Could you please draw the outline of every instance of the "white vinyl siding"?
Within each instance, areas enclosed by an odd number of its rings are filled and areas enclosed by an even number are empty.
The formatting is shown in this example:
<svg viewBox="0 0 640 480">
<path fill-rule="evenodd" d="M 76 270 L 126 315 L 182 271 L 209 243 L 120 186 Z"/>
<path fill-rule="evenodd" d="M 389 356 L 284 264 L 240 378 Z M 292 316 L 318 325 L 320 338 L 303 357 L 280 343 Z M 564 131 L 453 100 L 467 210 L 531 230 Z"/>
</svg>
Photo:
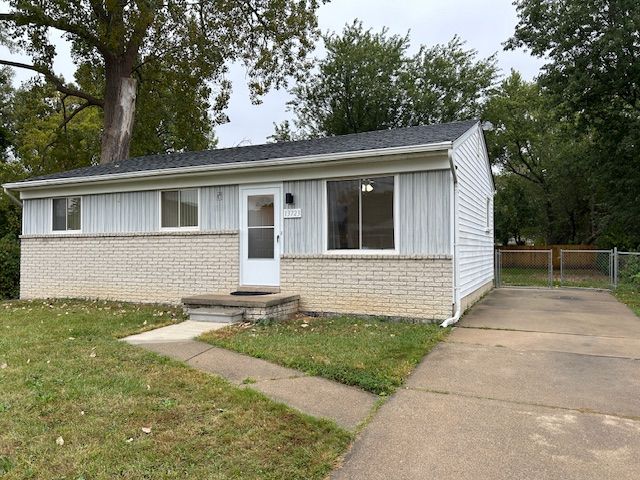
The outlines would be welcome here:
<svg viewBox="0 0 640 480">
<path fill-rule="evenodd" d="M 107 194 L 87 195 L 82 197 L 81 220 L 83 234 L 132 233 L 147 233 L 160 231 L 160 205 L 158 191 L 142 191 Z M 200 206 L 201 230 L 210 231 L 233 231 L 238 229 L 238 186 L 222 186 L 202 188 Z M 27 235 L 44 235 L 52 232 L 52 198 L 47 198 L 23 200 L 23 225 L 22 234 Z"/>
<path fill-rule="evenodd" d="M 291 207 L 300 209 L 302 213 L 301 218 L 283 218 L 283 248 L 285 254 L 320 254 L 323 249 L 323 182 L 319 180 L 303 180 L 299 181 L 285 182 L 283 186 L 285 194 L 290 192 L 294 198 L 294 203 Z"/>
<path fill-rule="evenodd" d="M 146 191 L 144 192 L 134 192 L 94 195 L 84 196 L 83 215 L 84 233 L 126 233 L 149 232 L 157 231 L 159 227 L 159 206 L 157 200 L 157 192 Z"/>
<path fill-rule="evenodd" d="M 42 199 L 23 200 L 22 220 L 22 234 L 27 235 L 46 234 L 50 232 L 52 227 L 51 202 L 50 198 L 40 198 Z"/>
<path fill-rule="evenodd" d="M 233 231 L 238 230 L 239 226 L 239 189 L 237 185 L 226 185 L 228 186 L 205 187 L 201 188 L 201 229 L 207 231 Z"/>
<path fill-rule="evenodd" d="M 472 132 L 455 144 L 454 153 L 454 160 L 457 166 L 458 190 L 456 220 L 458 235 L 457 253 L 458 279 L 461 298 L 465 297 L 493 279 L 493 251 L 494 247 L 492 198 L 493 194 L 493 186 L 489 164 L 480 128 L 476 127 Z"/>
<path fill-rule="evenodd" d="M 451 189 L 452 179 L 450 170 L 439 170 L 401 174 L 399 183 L 400 217 L 399 227 L 400 253 L 408 255 L 422 254 L 433 255 L 451 255 Z"/>
</svg>

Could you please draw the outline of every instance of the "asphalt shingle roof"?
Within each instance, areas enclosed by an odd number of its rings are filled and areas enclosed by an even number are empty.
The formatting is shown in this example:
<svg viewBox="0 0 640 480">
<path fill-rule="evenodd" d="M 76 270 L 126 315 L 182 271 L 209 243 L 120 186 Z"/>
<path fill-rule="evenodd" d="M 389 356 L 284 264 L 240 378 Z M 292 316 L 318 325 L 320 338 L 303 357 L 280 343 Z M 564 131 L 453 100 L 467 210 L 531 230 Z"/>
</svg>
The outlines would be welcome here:
<svg viewBox="0 0 640 480">
<path fill-rule="evenodd" d="M 247 162 L 276 159 L 285 159 L 304 156 L 351 152 L 454 141 L 476 124 L 476 119 L 450 123 L 410 127 L 290 142 L 284 142 L 192 152 L 152 155 L 133 158 L 110 164 L 93 166 L 31 178 L 25 181 L 64 179 L 158 170 L 165 169 Z"/>
</svg>

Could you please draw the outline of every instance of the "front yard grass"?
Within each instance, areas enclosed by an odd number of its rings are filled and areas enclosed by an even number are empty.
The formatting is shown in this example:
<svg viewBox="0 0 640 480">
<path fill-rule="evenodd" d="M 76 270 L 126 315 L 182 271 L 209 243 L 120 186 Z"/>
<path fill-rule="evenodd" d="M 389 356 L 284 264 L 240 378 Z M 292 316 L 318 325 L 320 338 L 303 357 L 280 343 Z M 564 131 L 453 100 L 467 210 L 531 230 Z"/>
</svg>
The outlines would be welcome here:
<svg viewBox="0 0 640 480">
<path fill-rule="evenodd" d="M 314 375 L 321 376 L 347 384 L 357 386 L 374 393 L 386 395 L 396 390 L 426 353 L 445 337 L 448 331 L 434 324 L 414 324 L 344 316 L 340 317 L 303 317 L 284 322 L 236 325 L 204 334 L 200 339 L 211 344 L 270 361 Z"/>
<path fill-rule="evenodd" d="M 351 435 L 329 422 L 302 415 L 249 389 L 238 389 L 220 378 L 202 373 L 179 363 L 118 341 L 117 338 L 176 321 L 180 313 L 161 307 L 73 301 L 43 302 L 0 302 L 0 479 L 126 479 L 323 478 L 349 444 Z"/>
</svg>

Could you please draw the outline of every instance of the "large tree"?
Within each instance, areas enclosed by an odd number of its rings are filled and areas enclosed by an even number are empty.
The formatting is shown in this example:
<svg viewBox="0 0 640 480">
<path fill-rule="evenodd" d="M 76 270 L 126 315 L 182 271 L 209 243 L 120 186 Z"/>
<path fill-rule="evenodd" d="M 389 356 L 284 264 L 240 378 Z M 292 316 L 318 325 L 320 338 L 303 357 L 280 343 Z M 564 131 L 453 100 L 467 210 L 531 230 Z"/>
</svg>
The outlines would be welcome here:
<svg viewBox="0 0 640 480">
<path fill-rule="evenodd" d="M 292 88 L 293 98 L 289 105 L 296 117 L 294 123 L 298 130 L 294 132 L 288 122 L 276 127 L 275 140 L 284 140 L 301 136 L 308 137 L 345 134 L 413 125 L 467 119 L 478 115 L 486 93 L 494 82 L 496 75 L 495 58 L 479 59 L 476 51 L 464 48 L 464 42 L 455 36 L 449 43 L 428 48 L 422 46 L 414 56 L 408 53 L 410 45 L 409 36 L 390 35 L 385 28 L 379 34 L 365 29 L 360 21 L 345 27 L 341 34 L 324 35 L 326 56 L 318 62 L 316 71 Z"/>
<path fill-rule="evenodd" d="M 9 12 L 0 13 L 0 27 L 4 40 L 10 42 L 12 47 L 30 55 L 33 62 L 28 64 L 8 59 L 0 60 L 0 64 L 29 69 L 38 73 L 62 95 L 80 100 L 76 108 L 67 115 L 69 120 L 88 107 L 98 107 L 103 110 L 103 128 L 100 163 L 107 163 L 128 157 L 132 139 L 139 77 L 147 67 L 152 71 L 173 66 L 180 72 L 188 73 L 192 81 L 181 83 L 186 88 L 203 89 L 209 81 L 214 83 L 219 92 L 216 105 L 221 109 L 228 98 L 230 85 L 224 77 L 229 62 L 238 61 L 246 65 L 252 99 L 256 101 L 271 87 L 284 85 L 288 75 L 299 75 L 306 63 L 306 54 L 312 48 L 316 30 L 316 10 L 321 0 L 171 0 L 42 0 L 38 2 L 9 0 Z M 56 50 L 50 39 L 49 30 L 60 30 L 72 46 L 72 56 L 78 67 L 99 73 L 95 84 L 82 86 L 67 82 L 53 71 L 52 65 Z M 190 95 L 188 91 L 174 91 L 173 96 Z M 152 67 L 159 62 L 164 67 Z"/>
<path fill-rule="evenodd" d="M 599 227 L 600 235 L 608 236 L 611 242 L 638 248 L 640 244 L 640 146 L 640 3 L 636 0 L 517 0 L 516 5 L 519 17 L 514 36 L 507 44 L 508 48 L 527 47 L 536 55 L 547 60 L 539 81 L 556 103 L 559 118 L 575 118 L 582 130 L 593 135 L 593 190 L 603 211 Z"/>
<path fill-rule="evenodd" d="M 527 82 L 516 72 L 512 72 L 493 93 L 486 105 L 483 118 L 493 123 L 493 130 L 486 133 L 490 157 L 499 174 L 510 179 L 499 182 L 501 195 L 496 199 L 496 215 L 506 214 L 511 215 L 529 211 L 531 206 L 535 206 L 534 218 L 538 228 L 534 237 L 544 239 L 548 244 L 559 243 L 594 242 L 599 232 L 596 223 L 598 207 L 591 193 L 592 179 L 590 164 L 592 144 L 591 136 L 579 130 L 573 117 L 562 119 L 558 118 L 554 101 L 536 82 Z M 520 219 L 514 217 L 511 229 L 509 233 L 516 237 L 521 224 Z M 512 208 L 515 196 L 527 204 L 518 209 Z"/>
</svg>

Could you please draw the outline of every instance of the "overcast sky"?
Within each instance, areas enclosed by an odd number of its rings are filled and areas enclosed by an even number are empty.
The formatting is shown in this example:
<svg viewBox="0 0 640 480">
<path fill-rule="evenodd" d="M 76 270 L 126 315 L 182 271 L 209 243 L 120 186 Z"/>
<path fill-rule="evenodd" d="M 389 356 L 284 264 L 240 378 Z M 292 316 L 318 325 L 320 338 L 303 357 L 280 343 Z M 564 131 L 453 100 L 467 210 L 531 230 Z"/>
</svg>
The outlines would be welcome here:
<svg viewBox="0 0 640 480">
<path fill-rule="evenodd" d="M 466 41 L 468 47 L 476 48 L 482 58 L 498 52 L 498 63 L 504 75 L 512 69 L 520 71 L 526 79 L 531 79 L 537 75 L 542 62 L 523 51 L 503 51 L 502 43 L 512 35 L 517 19 L 515 9 L 511 0 L 335 0 L 319 8 L 319 25 L 323 32 L 342 30 L 343 26 L 357 18 L 363 21 L 365 27 L 379 30 L 386 26 L 392 34 L 404 34 L 409 30 L 413 51 L 422 44 L 428 46 L 449 41 L 456 34 Z M 285 107 L 289 95 L 284 91 L 273 91 L 265 96 L 261 105 L 255 106 L 250 103 L 243 68 L 233 66 L 229 74 L 233 84 L 233 93 L 227 113 L 230 119 L 230 123 L 216 127 L 220 147 L 264 143 L 267 136 L 273 133 L 273 124 L 292 117 Z M 54 42 L 58 45 L 58 55 L 54 64 L 56 72 L 69 80 L 73 78 L 74 67 L 70 60 L 69 49 L 63 40 Z M 30 77 L 30 71 L 16 72 L 16 83 L 20 82 Z M 20 59 L 15 55 L 10 54 L 0 46 L 0 58 Z M 5 2 L 0 0 L 0 11 L 6 11 Z"/>
</svg>

